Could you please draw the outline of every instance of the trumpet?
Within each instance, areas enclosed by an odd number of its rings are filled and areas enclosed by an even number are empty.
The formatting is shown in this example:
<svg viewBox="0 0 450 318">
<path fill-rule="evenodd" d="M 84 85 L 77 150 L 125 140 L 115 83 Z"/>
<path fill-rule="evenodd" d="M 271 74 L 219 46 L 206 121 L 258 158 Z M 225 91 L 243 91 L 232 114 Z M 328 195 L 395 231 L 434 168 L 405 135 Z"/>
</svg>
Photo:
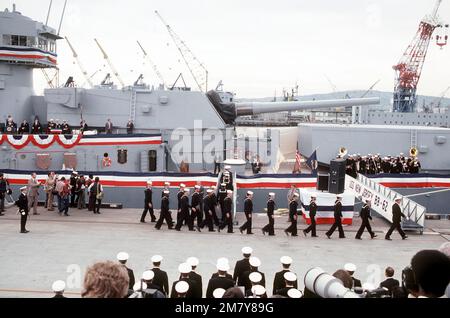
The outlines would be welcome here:
<svg viewBox="0 0 450 318">
<path fill-rule="evenodd" d="M 345 157 L 343 156 L 347 155 L 348 151 L 345 147 L 340 147 L 339 149 L 339 153 L 337 154 L 341 157 Z"/>
<path fill-rule="evenodd" d="M 415 147 L 411 147 L 409 151 L 410 156 L 415 158 L 416 156 L 417 158 L 418 153 L 418 149 Z"/>
</svg>

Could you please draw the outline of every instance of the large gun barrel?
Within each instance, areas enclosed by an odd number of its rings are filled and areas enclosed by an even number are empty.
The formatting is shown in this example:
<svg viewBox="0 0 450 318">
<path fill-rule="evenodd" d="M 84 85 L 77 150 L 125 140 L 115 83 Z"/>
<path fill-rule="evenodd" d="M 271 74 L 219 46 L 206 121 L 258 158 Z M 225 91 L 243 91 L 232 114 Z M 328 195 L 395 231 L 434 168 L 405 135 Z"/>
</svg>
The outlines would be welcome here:
<svg viewBox="0 0 450 318">
<path fill-rule="evenodd" d="M 265 113 L 270 113 L 286 111 L 308 110 L 319 109 L 343 107 L 359 106 L 380 105 L 380 98 L 376 97 L 371 98 L 360 98 L 350 99 L 332 100 L 310 101 L 298 101 L 276 102 L 235 102 L 236 116 L 240 116 L 253 115 Z"/>
</svg>

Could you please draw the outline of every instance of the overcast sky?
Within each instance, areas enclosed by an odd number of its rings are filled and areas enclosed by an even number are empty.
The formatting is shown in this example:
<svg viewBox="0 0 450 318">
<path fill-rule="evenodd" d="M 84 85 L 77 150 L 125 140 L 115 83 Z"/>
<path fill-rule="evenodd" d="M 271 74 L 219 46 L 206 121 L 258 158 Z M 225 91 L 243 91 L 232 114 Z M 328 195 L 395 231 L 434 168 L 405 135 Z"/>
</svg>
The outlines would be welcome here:
<svg viewBox="0 0 450 318">
<path fill-rule="evenodd" d="M 93 79 L 98 83 L 109 70 L 93 39 L 98 38 L 126 83 L 131 85 L 141 72 L 150 85 L 158 82 L 149 64 L 145 62 L 135 40 L 140 41 L 150 54 L 168 83 L 172 83 L 181 71 L 190 86 L 195 85 L 165 27 L 155 15 L 153 10 L 158 10 L 179 36 L 184 40 L 200 61 L 206 65 L 209 71 L 209 87 L 213 88 L 222 79 L 227 90 L 235 91 L 238 97 L 261 97 L 272 96 L 276 90 L 279 96 L 283 88 L 289 88 L 298 83 L 301 95 L 334 91 L 333 85 L 338 90 L 366 89 L 379 79 L 378 90 L 392 91 L 394 84 L 394 74 L 392 67 L 400 58 L 415 34 L 421 19 L 433 9 L 435 1 L 427 0 L 275 0 L 228 0 L 224 1 L 204 0 L 68 0 L 66 13 L 60 33 L 71 40 L 89 74 L 101 69 Z M 440 95 L 450 84 L 450 46 L 441 51 L 432 40 L 418 90 L 419 94 Z M 45 21 L 50 0 L 0 0 L 0 9 L 11 7 L 14 1 L 19 11 L 37 21 Z M 66 43 L 61 41 L 58 48 L 59 54 L 60 81 L 64 82 L 69 75 L 73 75 L 80 86 L 85 82 Z M 54 0 L 49 24 L 57 29 L 64 0 Z M 443 20 L 450 22 L 450 1 L 444 0 L 439 13 Z M 38 88 L 44 86 L 43 75 L 37 71 L 35 77 Z"/>
</svg>

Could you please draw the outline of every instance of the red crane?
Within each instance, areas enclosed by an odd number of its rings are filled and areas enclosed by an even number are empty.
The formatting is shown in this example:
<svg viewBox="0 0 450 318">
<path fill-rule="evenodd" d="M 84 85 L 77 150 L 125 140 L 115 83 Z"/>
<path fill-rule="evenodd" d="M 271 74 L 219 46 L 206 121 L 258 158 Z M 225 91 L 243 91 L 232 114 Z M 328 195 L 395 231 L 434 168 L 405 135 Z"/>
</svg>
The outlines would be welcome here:
<svg viewBox="0 0 450 318">
<path fill-rule="evenodd" d="M 403 55 L 399 63 L 392 68 L 396 71 L 396 80 L 393 99 L 393 112 L 414 112 L 415 110 L 417 99 L 416 92 L 425 60 L 429 45 L 436 27 L 440 26 L 437 14 L 442 0 L 437 0 L 435 7 L 431 15 L 427 15 L 420 23 L 418 31 L 413 40 Z M 438 37 L 436 41 L 440 41 Z"/>
</svg>

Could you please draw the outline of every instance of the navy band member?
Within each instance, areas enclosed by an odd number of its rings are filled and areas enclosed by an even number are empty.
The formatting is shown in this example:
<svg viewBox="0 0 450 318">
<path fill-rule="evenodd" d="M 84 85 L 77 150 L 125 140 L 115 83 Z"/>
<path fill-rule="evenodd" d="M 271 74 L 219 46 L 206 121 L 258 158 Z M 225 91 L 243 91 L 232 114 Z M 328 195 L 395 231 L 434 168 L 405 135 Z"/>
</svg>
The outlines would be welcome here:
<svg viewBox="0 0 450 318">
<path fill-rule="evenodd" d="M 25 186 L 20 188 L 21 193 L 20 194 L 18 199 L 15 203 L 18 207 L 18 212 L 19 212 L 21 216 L 20 225 L 20 233 L 26 233 L 30 232 L 26 229 L 26 224 L 29 211 L 27 193 L 27 187 Z"/>
<path fill-rule="evenodd" d="M 269 223 L 262 228 L 262 232 L 265 236 L 266 231 L 270 237 L 275 235 L 274 230 L 274 214 L 275 204 L 274 200 L 275 196 L 275 193 L 271 192 L 270 194 L 269 192 L 269 198 L 267 202 L 267 214 Z"/>
<path fill-rule="evenodd" d="M 338 228 L 339 234 L 339 238 L 345 238 L 345 234 L 343 230 L 341 218 L 342 218 L 342 205 L 341 201 L 342 197 L 338 195 L 334 206 L 334 219 L 335 219 L 334 223 L 327 233 L 326 231 L 326 236 L 331 240 L 331 236 L 336 229 L 337 228 Z"/>
<path fill-rule="evenodd" d="M 273 285 L 273 294 L 276 294 L 277 290 L 281 289 L 285 287 L 285 283 L 284 274 L 288 272 L 290 272 L 290 267 L 293 261 L 291 257 L 287 256 L 282 256 L 280 259 L 283 269 L 275 274 Z M 295 280 L 294 285 L 295 288 L 297 288 L 297 280 Z"/>
<path fill-rule="evenodd" d="M 311 222 L 310 226 L 307 227 L 303 232 L 306 237 L 309 232 L 313 233 L 312 234 L 311 237 L 318 237 L 316 234 L 316 221 L 315 219 L 317 211 L 316 196 L 314 195 L 311 196 L 311 201 L 309 207 L 309 215 Z"/>
<path fill-rule="evenodd" d="M 362 221 L 361 225 L 355 237 L 357 239 L 361 239 L 361 237 L 366 227 L 372 239 L 377 236 L 372 230 L 369 220 L 372 220 L 371 213 L 371 201 L 368 199 L 361 209 L 360 214 Z"/>
<path fill-rule="evenodd" d="M 289 220 L 292 224 L 284 231 L 288 236 L 290 232 L 292 236 L 298 236 L 297 233 L 297 224 L 298 214 L 297 210 L 298 206 L 299 194 L 294 192 L 293 199 L 289 204 Z"/>
<path fill-rule="evenodd" d="M 233 191 L 231 190 L 227 190 L 227 196 L 224 200 L 223 202 L 223 206 L 224 220 L 219 229 L 223 229 L 227 226 L 227 233 L 234 233 L 233 230 L 233 220 L 232 205 L 232 201 Z"/>
<path fill-rule="evenodd" d="M 401 227 L 401 217 L 406 218 L 406 217 L 402 212 L 400 206 L 401 201 L 402 199 L 400 198 L 396 198 L 394 203 L 392 207 L 392 224 L 385 237 L 386 240 L 391 240 L 390 236 L 395 229 L 398 231 L 402 238 L 402 239 L 406 239 L 408 237 L 407 236 L 404 232 Z"/>
<path fill-rule="evenodd" d="M 145 223 L 145 219 L 147 212 L 150 214 L 151 218 L 151 222 L 156 222 L 156 218 L 154 212 L 152 200 L 152 182 L 148 180 L 147 185 L 147 186 L 144 192 L 145 193 L 144 208 L 140 221 L 141 223 Z"/>
<path fill-rule="evenodd" d="M 170 192 L 166 190 L 163 191 L 163 196 L 161 200 L 161 210 L 159 218 L 155 226 L 155 228 L 159 231 L 164 221 L 166 221 L 167 224 L 169 229 L 172 229 L 173 225 L 173 222 L 170 214 L 169 205 L 170 204 L 169 200 L 169 196 Z"/>
<path fill-rule="evenodd" d="M 242 234 L 244 230 L 247 230 L 247 234 L 253 234 L 252 231 L 252 220 L 253 204 L 252 200 L 253 196 L 253 192 L 248 190 L 247 195 L 247 196 L 244 202 L 244 211 L 246 218 L 246 222 L 239 228 L 241 233 Z"/>
</svg>

